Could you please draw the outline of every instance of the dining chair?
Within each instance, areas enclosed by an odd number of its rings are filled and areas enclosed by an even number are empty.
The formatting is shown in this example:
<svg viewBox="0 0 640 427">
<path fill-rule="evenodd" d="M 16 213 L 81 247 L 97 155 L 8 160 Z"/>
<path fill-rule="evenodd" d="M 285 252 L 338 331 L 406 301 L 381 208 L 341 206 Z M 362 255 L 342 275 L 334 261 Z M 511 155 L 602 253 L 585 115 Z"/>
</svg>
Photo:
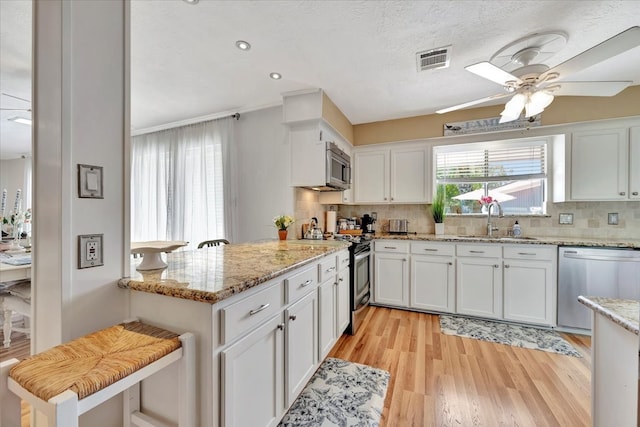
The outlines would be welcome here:
<svg viewBox="0 0 640 427">
<path fill-rule="evenodd" d="M 221 244 L 227 244 L 231 243 L 228 240 L 224 239 L 216 239 L 212 240 L 207 240 L 202 242 L 198 244 L 198 249 L 205 247 L 219 246 Z"/>
</svg>

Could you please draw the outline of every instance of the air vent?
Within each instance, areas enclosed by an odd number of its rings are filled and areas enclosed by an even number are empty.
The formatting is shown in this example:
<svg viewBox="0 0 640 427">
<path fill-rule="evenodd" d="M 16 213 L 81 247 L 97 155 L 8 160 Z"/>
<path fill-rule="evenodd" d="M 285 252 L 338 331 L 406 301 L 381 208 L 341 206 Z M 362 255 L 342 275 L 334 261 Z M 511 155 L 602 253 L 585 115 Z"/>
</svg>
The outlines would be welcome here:
<svg viewBox="0 0 640 427">
<path fill-rule="evenodd" d="M 449 67 L 451 46 L 447 46 L 438 48 L 416 53 L 417 59 L 417 65 L 418 71 L 423 71 Z"/>
</svg>

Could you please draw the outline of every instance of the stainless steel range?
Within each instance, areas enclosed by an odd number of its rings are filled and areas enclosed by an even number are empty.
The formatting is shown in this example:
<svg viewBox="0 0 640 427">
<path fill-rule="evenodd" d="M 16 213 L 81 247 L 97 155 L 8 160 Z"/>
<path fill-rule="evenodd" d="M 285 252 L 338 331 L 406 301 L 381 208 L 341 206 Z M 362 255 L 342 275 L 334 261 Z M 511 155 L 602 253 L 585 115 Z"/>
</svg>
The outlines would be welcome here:
<svg viewBox="0 0 640 427">
<path fill-rule="evenodd" d="M 365 237 L 352 237 L 347 240 L 351 240 L 352 244 L 349 248 L 350 258 L 350 312 L 350 323 L 346 332 L 352 335 L 355 334 L 359 326 L 366 315 L 369 304 L 371 293 L 370 285 L 371 261 L 370 239 Z"/>
</svg>

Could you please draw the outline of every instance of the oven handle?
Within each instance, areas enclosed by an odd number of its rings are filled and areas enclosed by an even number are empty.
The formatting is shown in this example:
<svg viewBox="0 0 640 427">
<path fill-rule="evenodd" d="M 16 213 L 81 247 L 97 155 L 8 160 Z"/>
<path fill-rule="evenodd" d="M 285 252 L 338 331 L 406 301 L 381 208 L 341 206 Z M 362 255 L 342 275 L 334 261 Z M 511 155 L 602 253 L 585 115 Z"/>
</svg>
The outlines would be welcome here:
<svg viewBox="0 0 640 427">
<path fill-rule="evenodd" d="M 361 253 L 355 256 L 355 261 L 358 261 L 365 258 L 370 256 L 371 252 L 372 251 L 367 251 L 362 253 Z"/>
</svg>

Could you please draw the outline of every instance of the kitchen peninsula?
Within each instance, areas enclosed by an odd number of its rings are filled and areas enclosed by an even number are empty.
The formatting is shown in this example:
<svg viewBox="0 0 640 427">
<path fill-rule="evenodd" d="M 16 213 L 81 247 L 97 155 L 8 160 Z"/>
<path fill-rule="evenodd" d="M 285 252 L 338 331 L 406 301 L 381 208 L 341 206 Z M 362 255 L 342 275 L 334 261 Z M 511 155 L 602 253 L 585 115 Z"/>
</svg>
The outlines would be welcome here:
<svg viewBox="0 0 640 427">
<path fill-rule="evenodd" d="M 579 301 L 592 310 L 592 426 L 637 426 L 640 405 L 638 389 L 639 385 L 639 339 L 640 301 L 587 296 L 580 296 Z"/>
<path fill-rule="evenodd" d="M 130 293 L 130 314 L 145 322 L 181 333 L 189 331 L 196 335 L 197 395 L 198 426 L 276 425 L 325 356 L 322 349 L 327 347 L 323 339 L 329 329 L 331 342 L 335 343 L 344 329 L 338 320 L 350 304 L 340 299 L 339 286 L 348 286 L 348 243 L 333 241 L 267 241 L 257 243 L 235 244 L 167 254 L 167 269 L 136 272 L 137 259 L 132 260 L 131 277 L 119 280 L 119 286 Z M 142 405 L 159 416 L 175 423 L 177 392 L 172 385 L 174 372 L 148 379 L 144 387 Z M 328 289 L 332 298 L 323 297 L 323 289 Z M 246 410 L 249 401 L 252 409 Z"/>
</svg>

